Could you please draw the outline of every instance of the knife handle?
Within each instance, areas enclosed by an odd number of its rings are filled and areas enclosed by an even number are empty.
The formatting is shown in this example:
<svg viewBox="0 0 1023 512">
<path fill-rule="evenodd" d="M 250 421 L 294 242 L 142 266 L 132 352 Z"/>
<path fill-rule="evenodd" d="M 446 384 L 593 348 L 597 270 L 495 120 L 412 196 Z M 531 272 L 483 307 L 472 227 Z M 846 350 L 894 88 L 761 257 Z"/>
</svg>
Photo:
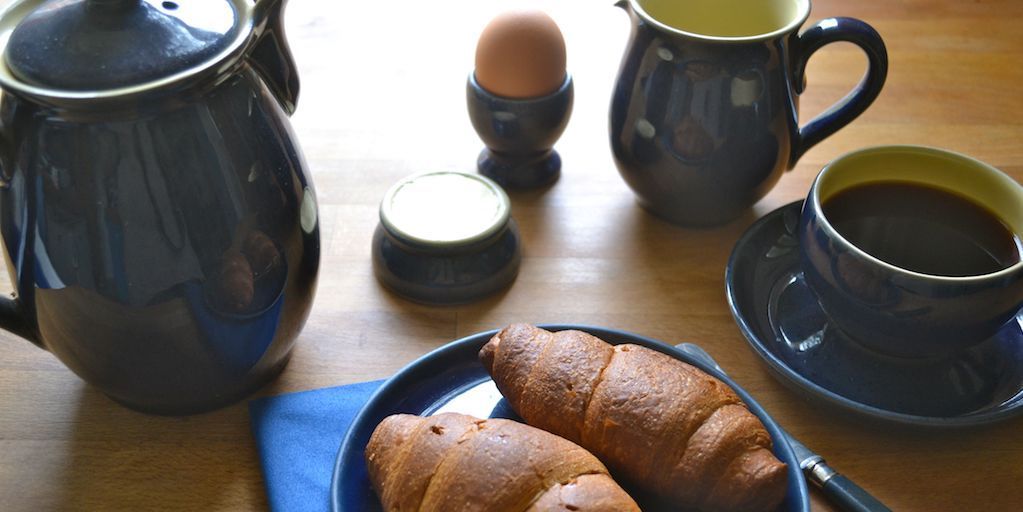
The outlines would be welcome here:
<svg viewBox="0 0 1023 512">
<path fill-rule="evenodd" d="M 836 473 L 825 481 L 821 486 L 823 493 L 844 511 L 855 512 L 892 512 L 886 506 L 845 476 Z"/>
</svg>

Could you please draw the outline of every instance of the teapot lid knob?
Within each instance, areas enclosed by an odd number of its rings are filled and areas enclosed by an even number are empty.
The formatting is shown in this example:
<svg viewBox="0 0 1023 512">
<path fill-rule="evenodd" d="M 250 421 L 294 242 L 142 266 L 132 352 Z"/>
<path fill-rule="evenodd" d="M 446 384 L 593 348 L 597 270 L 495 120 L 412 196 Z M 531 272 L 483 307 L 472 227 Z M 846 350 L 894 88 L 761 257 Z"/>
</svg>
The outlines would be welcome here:
<svg viewBox="0 0 1023 512">
<path fill-rule="evenodd" d="M 18 80 L 34 86 L 71 91 L 102 91 L 134 86 L 172 76 L 202 65 L 219 55 L 230 47 L 244 27 L 240 0 L 29 0 L 36 8 L 19 20 L 2 20 L 2 24 L 16 24 L 4 50 L 4 58 L 11 74 Z"/>
</svg>

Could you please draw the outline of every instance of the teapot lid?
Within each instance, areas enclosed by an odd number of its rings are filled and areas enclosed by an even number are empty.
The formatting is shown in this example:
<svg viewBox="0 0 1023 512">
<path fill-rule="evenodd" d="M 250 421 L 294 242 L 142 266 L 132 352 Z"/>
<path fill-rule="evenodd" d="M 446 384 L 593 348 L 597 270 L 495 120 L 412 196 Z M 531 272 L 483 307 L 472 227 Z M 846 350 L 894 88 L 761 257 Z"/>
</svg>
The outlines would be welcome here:
<svg viewBox="0 0 1023 512">
<path fill-rule="evenodd" d="M 13 78 L 32 86 L 73 91 L 99 91 L 134 86 L 176 75 L 204 64 L 230 49 L 244 27 L 236 2 L 229 0 L 31 0 L 22 2 L 6 13 L 3 25 L 16 24 L 4 49 L 4 60 Z M 28 13 L 19 17 L 19 11 Z"/>
</svg>

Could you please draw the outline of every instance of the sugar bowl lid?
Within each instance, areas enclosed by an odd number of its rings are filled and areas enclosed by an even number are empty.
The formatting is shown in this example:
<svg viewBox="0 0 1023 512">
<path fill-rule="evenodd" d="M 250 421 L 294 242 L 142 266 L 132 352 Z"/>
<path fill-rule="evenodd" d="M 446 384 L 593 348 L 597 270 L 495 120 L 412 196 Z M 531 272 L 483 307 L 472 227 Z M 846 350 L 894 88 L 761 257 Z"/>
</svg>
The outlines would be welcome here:
<svg viewBox="0 0 1023 512">
<path fill-rule="evenodd" d="M 0 78 L 38 88 L 67 91 L 102 91 L 140 85 L 177 75 L 211 61 L 238 44 L 246 31 L 244 6 L 236 0 L 22 0 L 6 10 L 0 20 L 0 38 L 8 35 L 3 51 L 3 64 Z"/>
<path fill-rule="evenodd" d="M 439 248 L 464 246 L 487 239 L 507 224 L 510 213 L 510 203 L 508 197 L 498 184 L 480 175 L 450 171 L 415 174 L 398 182 L 386 194 L 380 206 L 380 222 L 393 234 L 407 243 L 420 246 Z"/>
</svg>

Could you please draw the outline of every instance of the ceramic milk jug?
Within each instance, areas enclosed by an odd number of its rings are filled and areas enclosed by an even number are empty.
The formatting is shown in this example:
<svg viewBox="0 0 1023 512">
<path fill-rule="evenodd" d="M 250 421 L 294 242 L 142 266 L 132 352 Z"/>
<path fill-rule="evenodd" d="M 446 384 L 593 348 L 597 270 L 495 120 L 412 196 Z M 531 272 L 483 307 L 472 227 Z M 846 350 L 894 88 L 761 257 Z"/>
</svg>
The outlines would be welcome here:
<svg viewBox="0 0 1023 512">
<path fill-rule="evenodd" d="M 315 194 L 287 117 L 295 108 L 299 80 L 282 29 L 283 0 L 19 0 L 0 16 L 0 88 L 0 232 L 15 297 L 0 301 L 0 325 L 51 352 L 79 376 L 121 404 L 150 412 L 180 414 L 206 410 L 237 400 L 275 377 L 283 368 L 311 307 L 319 261 L 319 234 Z"/>
<path fill-rule="evenodd" d="M 860 115 L 880 93 L 887 74 L 887 53 L 881 37 L 867 23 L 851 18 L 828 18 L 799 33 L 810 12 L 810 0 L 619 0 L 617 5 L 629 11 L 633 28 L 615 85 L 610 115 L 610 140 L 617 168 L 645 208 L 675 223 L 690 225 L 716 225 L 737 217 L 767 193 L 785 170 L 791 169 L 804 152 Z M 826 44 L 842 41 L 852 43 L 864 50 L 868 65 L 863 79 L 848 96 L 814 119 L 800 126 L 798 100 L 805 87 L 805 67 L 809 57 Z"/>
</svg>

